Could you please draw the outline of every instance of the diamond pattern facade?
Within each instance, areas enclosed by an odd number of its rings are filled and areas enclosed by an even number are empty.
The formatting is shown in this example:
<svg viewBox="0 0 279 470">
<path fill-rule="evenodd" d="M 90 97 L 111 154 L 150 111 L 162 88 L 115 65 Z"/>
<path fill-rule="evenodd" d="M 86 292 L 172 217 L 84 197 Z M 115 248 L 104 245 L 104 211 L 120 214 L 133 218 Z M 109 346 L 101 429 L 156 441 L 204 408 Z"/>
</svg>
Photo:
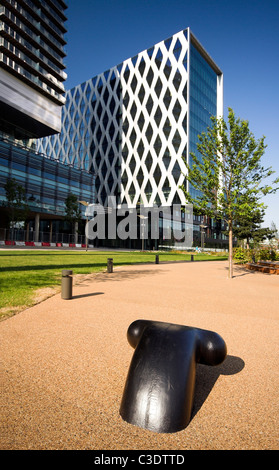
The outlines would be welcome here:
<svg viewBox="0 0 279 470">
<path fill-rule="evenodd" d="M 118 205 L 127 204 L 130 208 L 140 204 L 149 207 L 156 205 L 170 206 L 174 204 L 185 204 L 183 192 L 178 188 L 184 181 L 186 170 L 183 157 L 188 159 L 189 125 L 189 96 L 190 44 L 193 37 L 188 28 L 159 43 L 90 80 L 74 88 L 66 93 L 66 102 L 62 115 L 62 131 L 60 135 L 42 139 L 38 143 L 38 150 L 75 167 L 92 171 L 96 174 L 95 185 L 96 202 L 106 205 L 108 196 L 116 196 Z"/>
</svg>

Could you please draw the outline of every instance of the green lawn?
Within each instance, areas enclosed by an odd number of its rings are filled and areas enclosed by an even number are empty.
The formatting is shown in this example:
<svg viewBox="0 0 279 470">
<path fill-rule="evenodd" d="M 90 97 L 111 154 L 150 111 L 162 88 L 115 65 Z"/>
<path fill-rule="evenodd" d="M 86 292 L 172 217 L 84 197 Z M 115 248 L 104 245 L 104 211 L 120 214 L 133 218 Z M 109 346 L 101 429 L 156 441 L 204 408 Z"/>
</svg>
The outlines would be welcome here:
<svg viewBox="0 0 279 470">
<path fill-rule="evenodd" d="M 46 251 L 36 250 L 37 251 L 20 250 L 16 251 L 10 250 L 4 250 L 0 252 L 0 318 L 17 312 L 23 307 L 31 306 L 34 302 L 34 298 L 35 292 L 39 289 L 56 286 L 58 289 L 61 282 L 61 271 L 64 269 L 72 269 L 74 274 L 86 274 L 106 270 L 108 256 L 112 258 L 114 266 L 151 262 L 155 263 L 155 253 L 149 252 L 121 252 L 117 251 L 95 252 Z M 190 260 L 191 254 L 167 252 L 159 253 L 160 261 Z M 227 255 L 218 255 L 194 254 L 194 260 L 217 260 L 227 259 Z"/>
</svg>

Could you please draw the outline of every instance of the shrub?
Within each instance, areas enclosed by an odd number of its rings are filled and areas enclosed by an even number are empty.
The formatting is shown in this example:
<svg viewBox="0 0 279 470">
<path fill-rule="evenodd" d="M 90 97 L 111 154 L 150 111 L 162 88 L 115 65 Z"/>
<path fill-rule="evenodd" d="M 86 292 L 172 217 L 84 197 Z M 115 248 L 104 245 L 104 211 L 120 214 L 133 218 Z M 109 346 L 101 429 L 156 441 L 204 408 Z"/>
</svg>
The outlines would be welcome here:
<svg viewBox="0 0 279 470">
<path fill-rule="evenodd" d="M 239 247 L 235 247 L 233 257 L 235 261 L 241 264 L 245 264 L 246 263 L 255 261 L 256 262 L 263 260 L 261 261 L 274 261 L 278 259 L 279 259 L 279 254 L 271 247 L 262 248 L 254 249 L 246 249 Z"/>
<path fill-rule="evenodd" d="M 252 250 L 245 249 L 241 247 L 237 247 L 235 248 L 234 249 L 233 256 L 234 260 L 241 264 L 243 264 L 251 261 L 252 259 L 252 254 L 251 252 Z"/>
<path fill-rule="evenodd" d="M 266 248 L 255 248 L 251 250 L 239 247 L 234 248 L 233 259 L 237 262 L 241 264 L 262 261 L 275 261 L 279 259 L 279 254 L 272 248 L 267 246 Z"/>
<path fill-rule="evenodd" d="M 257 260 L 263 260 L 275 261 L 276 259 L 276 253 L 274 249 L 269 247 L 265 248 L 262 248 L 257 251 Z"/>
</svg>

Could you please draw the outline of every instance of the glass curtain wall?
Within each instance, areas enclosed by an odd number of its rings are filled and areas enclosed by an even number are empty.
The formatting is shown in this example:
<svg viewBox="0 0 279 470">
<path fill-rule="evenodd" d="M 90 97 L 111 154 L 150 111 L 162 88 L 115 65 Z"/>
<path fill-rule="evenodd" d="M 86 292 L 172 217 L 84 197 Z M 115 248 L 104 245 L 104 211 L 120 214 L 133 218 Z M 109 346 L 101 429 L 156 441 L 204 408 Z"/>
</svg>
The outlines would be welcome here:
<svg viewBox="0 0 279 470">
<path fill-rule="evenodd" d="M 192 160 L 190 152 L 195 153 L 200 160 L 202 158 L 197 149 L 198 137 L 202 132 L 206 132 L 208 127 L 212 126 L 211 116 L 216 116 L 217 108 L 217 76 L 215 72 L 201 55 L 192 43 L 190 46 L 190 117 L 189 128 L 189 164 L 192 165 Z M 190 186 L 190 193 L 195 197 L 201 193 Z"/>
<path fill-rule="evenodd" d="M 79 199 L 92 202 L 94 201 L 94 175 L 62 164 L 56 160 L 49 159 L 42 155 L 18 146 L 14 146 L 7 142 L 0 140 L 0 201 L 4 206 L 6 199 L 4 186 L 8 178 L 13 178 L 25 189 L 26 195 L 30 209 L 43 213 L 65 216 L 65 200 L 70 192 L 75 194 Z"/>
</svg>

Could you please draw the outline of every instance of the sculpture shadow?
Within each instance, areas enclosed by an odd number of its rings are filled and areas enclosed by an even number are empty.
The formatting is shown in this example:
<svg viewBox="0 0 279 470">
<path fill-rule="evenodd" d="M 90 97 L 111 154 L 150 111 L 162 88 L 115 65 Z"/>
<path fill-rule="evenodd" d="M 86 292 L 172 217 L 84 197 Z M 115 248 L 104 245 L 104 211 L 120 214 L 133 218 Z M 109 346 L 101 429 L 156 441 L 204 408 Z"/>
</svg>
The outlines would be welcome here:
<svg viewBox="0 0 279 470">
<path fill-rule="evenodd" d="M 191 421 L 201 408 L 209 395 L 220 375 L 233 375 L 238 373 L 242 371 L 245 366 L 245 362 L 241 358 L 234 356 L 227 355 L 227 356 L 223 363 L 219 365 L 212 367 L 205 365 L 201 364 L 197 364 L 196 373 L 195 393 L 194 397 Z"/>
</svg>

